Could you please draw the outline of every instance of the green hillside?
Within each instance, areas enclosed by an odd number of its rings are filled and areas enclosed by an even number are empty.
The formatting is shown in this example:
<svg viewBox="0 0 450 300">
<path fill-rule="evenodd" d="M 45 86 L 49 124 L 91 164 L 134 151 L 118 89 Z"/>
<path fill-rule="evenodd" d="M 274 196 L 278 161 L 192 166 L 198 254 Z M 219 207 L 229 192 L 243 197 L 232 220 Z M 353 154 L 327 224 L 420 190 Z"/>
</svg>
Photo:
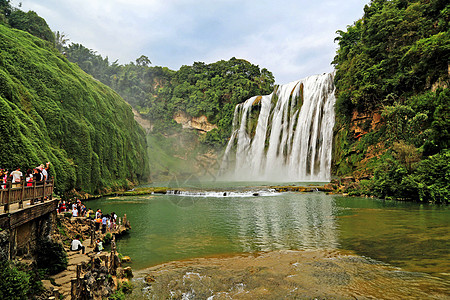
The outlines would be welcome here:
<svg viewBox="0 0 450 300">
<path fill-rule="evenodd" d="M 450 5 L 448 1 L 434 0 L 417 0 L 413 1 L 399 0 L 372 0 L 364 9 L 364 16 L 345 31 L 338 31 L 339 48 L 333 63 L 336 67 L 336 84 L 337 92 L 334 158 L 334 173 L 339 176 L 355 176 L 356 183 L 348 187 L 347 193 L 373 195 L 378 197 L 443 202 L 450 201 L 450 93 L 449 89 L 450 51 Z"/>
<path fill-rule="evenodd" d="M 1 146 L 0 167 L 11 169 L 20 166 L 23 170 L 48 161 L 52 163 L 52 174 L 55 178 L 57 191 L 61 193 L 74 189 L 90 193 L 98 193 L 104 190 L 123 188 L 146 178 L 148 173 L 145 132 L 134 120 L 130 105 L 111 89 L 84 72 L 75 64 L 70 62 L 56 50 L 52 43 L 33 36 L 26 32 L 0 25 L 0 142 Z"/>
<path fill-rule="evenodd" d="M 149 59 L 143 55 L 130 64 L 120 65 L 115 62 L 111 63 L 96 52 L 78 44 L 73 43 L 60 49 L 66 53 L 69 60 L 77 64 L 86 72 L 115 90 L 140 113 L 142 117 L 150 121 L 152 125 L 148 133 L 149 155 L 149 162 L 151 169 L 152 180 L 166 180 L 172 176 L 190 176 L 189 174 L 202 175 L 206 170 L 213 173 L 218 170 L 218 159 L 231 134 L 233 115 L 236 105 L 255 95 L 268 94 L 273 90 L 274 78 L 271 72 L 242 59 L 233 58 L 208 64 L 196 62 L 191 66 L 182 66 L 177 72 L 164 67 L 152 67 Z M 183 129 L 173 118 L 180 113 L 188 118 L 205 116 L 210 124 L 214 125 L 212 130 Z"/>
</svg>

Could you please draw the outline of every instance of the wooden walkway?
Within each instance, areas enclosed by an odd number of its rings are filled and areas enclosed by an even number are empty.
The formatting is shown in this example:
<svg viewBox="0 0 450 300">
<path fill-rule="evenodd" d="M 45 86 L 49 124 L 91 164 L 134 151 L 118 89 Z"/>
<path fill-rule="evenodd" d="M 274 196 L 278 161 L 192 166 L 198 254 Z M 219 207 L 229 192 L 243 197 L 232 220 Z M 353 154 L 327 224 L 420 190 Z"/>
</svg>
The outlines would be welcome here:
<svg viewBox="0 0 450 300">
<path fill-rule="evenodd" d="M 48 200 L 52 200 L 52 198 L 54 187 L 54 182 L 53 178 L 48 180 L 28 183 L 25 180 L 19 183 L 11 183 L 10 181 L 5 184 L 0 184 L 0 216 L 2 213 L 6 214 L 44 202 Z"/>
</svg>

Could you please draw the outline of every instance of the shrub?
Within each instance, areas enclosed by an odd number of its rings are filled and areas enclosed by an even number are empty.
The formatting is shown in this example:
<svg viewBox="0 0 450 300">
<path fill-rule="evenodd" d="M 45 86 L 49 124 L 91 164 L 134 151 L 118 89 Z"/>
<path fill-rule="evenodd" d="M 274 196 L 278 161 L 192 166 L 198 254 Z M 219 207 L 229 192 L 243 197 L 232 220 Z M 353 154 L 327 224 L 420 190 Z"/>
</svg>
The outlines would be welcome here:
<svg viewBox="0 0 450 300">
<path fill-rule="evenodd" d="M 4 262 L 0 262 L 0 299 L 8 299 L 12 300 L 17 299 L 27 299 L 27 294 L 30 289 L 30 275 L 25 272 L 20 270 L 13 265 L 6 261 L 2 261 Z"/>
<path fill-rule="evenodd" d="M 108 233 L 106 233 L 103 239 L 103 242 L 106 244 L 110 243 L 110 242 L 112 239 L 112 235 L 109 231 Z"/>
<path fill-rule="evenodd" d="M 49 275 L 56 274 L 66 269 L 68 264 L 67 254 L 64 249 L 62 244 L 48 240 L 39 240 L 36 251 L 36 257 L 37 267 L 41 269 L 45 269 Z"/>
</svg>

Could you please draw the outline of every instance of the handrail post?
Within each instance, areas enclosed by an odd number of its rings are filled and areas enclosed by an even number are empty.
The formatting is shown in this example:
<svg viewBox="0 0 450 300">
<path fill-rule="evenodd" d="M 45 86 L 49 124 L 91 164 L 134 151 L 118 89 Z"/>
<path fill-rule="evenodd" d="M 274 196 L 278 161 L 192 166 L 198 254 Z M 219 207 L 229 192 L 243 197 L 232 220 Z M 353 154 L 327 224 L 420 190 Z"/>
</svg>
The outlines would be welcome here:
<svg viewBox="0 0 450 300">
<path fill-rule="evenodd" d="M 33 180 L 33 186 L 32 184 L 33 189 L 32 198 L 30 200 L 30 205 L 34 205 L 34 203 L 36 196 L 36 182 L 37 181 Z"/>
<path fill-rule="evenodd" d="M 8 195 L 6 205 L 5 203 L 4 209 L 5 213 L 8 213 L 9 211 L 10 200 L 11 198 L 12 182 L 10 181 L 8 181 L 7 184 Z"/>
<path fill-rule="evenodd" d="M 43 182 L 43 191 L 42 202 L 46 201 L 45 200 L 45 196 L 46 192 L 45 194 L 46 181 L 48 180 L 44 179 Z"/>
<path fill-rule="evenodd" d="M 22 209 L 23 207 L 23 201 L 25 193 L 25 189 L 27 182 L 26 184 L 26 179 L 24 179 L 22 185 L 22 190 L 21 197 L 19 203 L 19 209 Z"/>
<path fill-rule="evenodd" d="M 52 175 L 51 179 L 50 184 L 51 182 L 51 187 L 49 196 L 49 200 L 52 200 L 53 199 L 54 183 L 54 178 Z"/>
</svg>

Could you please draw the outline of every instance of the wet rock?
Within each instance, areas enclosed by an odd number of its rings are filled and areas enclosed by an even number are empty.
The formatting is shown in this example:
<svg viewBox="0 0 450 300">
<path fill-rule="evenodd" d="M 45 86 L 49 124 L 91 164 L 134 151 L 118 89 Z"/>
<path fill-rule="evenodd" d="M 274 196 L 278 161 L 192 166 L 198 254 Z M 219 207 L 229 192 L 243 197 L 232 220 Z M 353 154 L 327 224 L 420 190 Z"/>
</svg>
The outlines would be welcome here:
<svg viewBox="0 0 450 300">
<path fill-rule="evenodd" d="M 154 282 L 156 280 L 155 276 L 148 274 L 150 275 L 145 276 L 144 280 L 146 281 L 144 282 L 150 283 Z"/>
<path fill-rule="evenodd" d="M 128 267 L 124 268 L 124 274 L 126 278 L 132 278 L 133 276 L 132 270 L 131 267 Z"/>
<path fill-rule="evenodd" d="M 121 279 L 124 278 L 125 278 L 124 268 L 120 267 L 119 266 L 116 270 L 116 274 L 117 278 Z"/>
<path fill-rule="evenodd" d="M 128 256 L 123 256 L 121 259 L 122 262 L 131 262 L 131 258 Z"/>
</svg>

